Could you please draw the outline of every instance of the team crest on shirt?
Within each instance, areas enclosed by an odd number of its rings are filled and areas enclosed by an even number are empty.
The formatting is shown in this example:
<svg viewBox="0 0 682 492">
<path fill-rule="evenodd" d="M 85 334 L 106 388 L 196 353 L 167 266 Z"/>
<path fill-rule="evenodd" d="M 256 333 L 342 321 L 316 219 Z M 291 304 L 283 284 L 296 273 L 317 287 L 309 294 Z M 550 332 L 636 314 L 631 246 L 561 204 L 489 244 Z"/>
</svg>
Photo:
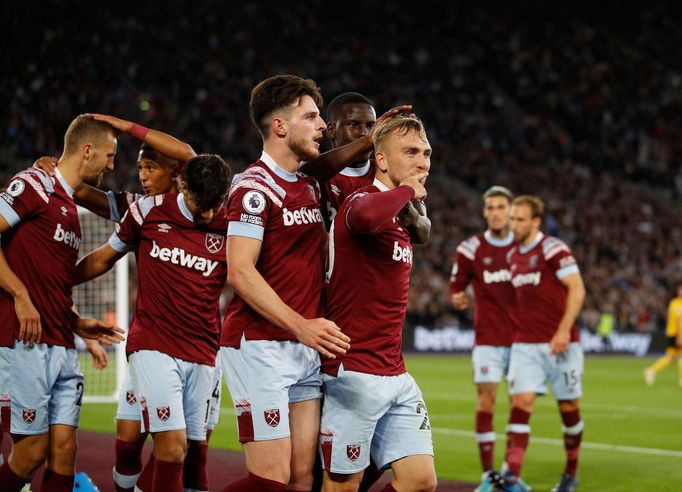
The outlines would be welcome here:
<svg viewBox="0 0 682 492">
<path fill-rule="evenodd" d="M 22 194 L 25 188 L 25 184 L 23 180 L 19 179 L 15 179 L 8 185 L 7 189 L 7 193 L 12 197 L 17 197 Z"/>
<path fill-rule="evenodd" d="M 361 450 L 361 445 L 359 444 L 350 444 L 346 446 L 346 454 L 348 458 L 351 462 L 354 462 L 358 460 L 360 456 Z"/>
<path fill-rule="evenodd" d="M 127 391 L 126 394 L 126 400 L 129 405 L 133 405 L 137 403 L 137 399 L 135 393 L 132 391 Z"/>
<path fill-rule="evenodd" d="M 225 237 L 219 234 L 211 233 L 207 233 L 205 239 L 205 245 L 210 253 L 217 253 L 222 249 L 224 242 Z"/>
<path fill-rule="evenodd" d="M 36 409 L 22 409 L 22 417 L 24 421 L 28 424 L 32 424 L 35 420 L 36 416 Z"/>
<path fill-rule="evenodd" d="M 278 426 L 280 422 L 280 409 L 270 409 L 264 411 L 264 417 L 267 424 L 273 428 Z"/>
<path fill-rule="evenodd" d="M 536 254 L 535 254 L 531 256 L 529 260 L 529 267 L 534 269 L 538 267 L 539 261 L 539 256 Z"/>
<path fill-rule="evenodd" d="M 171 410 L 169 406 L 160 406 L 162 407 L 157 407 L 157 414 L 158 418 L 162 421 L 166 421 L 170 418 L 171 414 Z"/>
<path fill-rule="evenodd" d="M 252 214 L 258 215 L 264 211 L 266 204 L 265 196 L 261 192 L 254 190 L 250 190 L 244 195 L 242 200 L 242 204 L 245 210 Z"/>
</svg>

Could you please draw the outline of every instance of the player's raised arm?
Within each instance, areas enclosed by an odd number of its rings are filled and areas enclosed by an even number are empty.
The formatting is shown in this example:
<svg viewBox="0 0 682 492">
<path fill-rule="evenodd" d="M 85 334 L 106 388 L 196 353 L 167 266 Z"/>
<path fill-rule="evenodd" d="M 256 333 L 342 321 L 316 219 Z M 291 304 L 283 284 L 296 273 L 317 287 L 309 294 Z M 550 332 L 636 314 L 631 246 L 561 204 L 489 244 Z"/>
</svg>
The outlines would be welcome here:
<svg viewBox="0 0 682 492">
<path fill-rule="evenodd" d="M 40 320 L 40 316 L 33 304 L 27 289 L 23 282 L 18 278 L 9 265 L 2 249 L 0 249 L 0 287 L 8 293 L 14 298 L 16 314 L 20 324 L 20 330 L 18 338 L 26 344 L 30 344 L 39 342 L 42 330 Z M 0 216 L 0 236 L 10 229 L 10 225 L 1 213 Z"/>
<path fill-rule="evenodd" d="M 113 116 L 100 114 L 91 114 L 95 119 L 106 122 L 121 132 L 127 133 L 141 141 L 146 143 L 163 154 L 167 156 L 185 163 L 197 155 L 190 145 L 166 133 L 139 125 L 136 123 L 118 118 Z"/>
<path fill-rule="evenodd" d="M 317 179 L 317 181 L 321 183 L 325 182 L 337 174 L 342 170 L 351 162 L 359 156 L 371 150 L 374 146 L 373 139 L 373 130 L 383 122 L 400 114 L 412 110 L 412 105 L 403 105 L 391 109 L 379 118 L 367 135 L 356 140 L 346 145 L 335 148 L 322 154 L 316 159 L 303 163 L 300 168 L 302 172 Z"/>
<path fill-rule="evenodd" d="M 582 307 L 585 297 L 585 289 L 582 278 L 579 272 L 575 272 L 561 279 L 562 284 L 568 289 L 566 303 L 566 308 L 560 322 L 556 333 L 550 341 L 551 354 L 559 354 L 566 351 L 570 342 L 571 329 L 574 325 L 578 315 Z"/>
<path fill-rule="evenodd" d="M 239 236 L 228 236 L 227 247 L 228 282 L 247 303 L 262 316 L 277 326 L 295 335 L 298 340 L 308 346 L 320 352 L 325 357 L 335 358 L 336 354 L 343 355 L 349 347 L 350 339 L 340 331 L 336 324 L 323 318 L 306 319 L 286 305 L 258 271 L 256 267 L 261 248 L 261 241 L 252 238 Z"/>
</svg>

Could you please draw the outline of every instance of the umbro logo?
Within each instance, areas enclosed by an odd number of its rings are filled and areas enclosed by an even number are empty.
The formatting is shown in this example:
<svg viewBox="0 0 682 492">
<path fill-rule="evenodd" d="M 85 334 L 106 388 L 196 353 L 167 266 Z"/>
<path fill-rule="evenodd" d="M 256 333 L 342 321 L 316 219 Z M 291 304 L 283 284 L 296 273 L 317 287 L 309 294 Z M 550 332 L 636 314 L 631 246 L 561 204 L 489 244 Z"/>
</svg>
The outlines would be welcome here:
<svg viewBox="0 0 682 492">
<path fill-rule="evenodd" d="M 162 232 L 167 233 L 171 230 L 171 226 L 165 223 L 162 223 L 158 224 L 158 232 Z"/>
<path fill-rule="evenodd" d="M 67 208 L 63 206 L 61 207 L 60 208 L 62 215 L 66 216 L 68 212 Z"/>
</svg>

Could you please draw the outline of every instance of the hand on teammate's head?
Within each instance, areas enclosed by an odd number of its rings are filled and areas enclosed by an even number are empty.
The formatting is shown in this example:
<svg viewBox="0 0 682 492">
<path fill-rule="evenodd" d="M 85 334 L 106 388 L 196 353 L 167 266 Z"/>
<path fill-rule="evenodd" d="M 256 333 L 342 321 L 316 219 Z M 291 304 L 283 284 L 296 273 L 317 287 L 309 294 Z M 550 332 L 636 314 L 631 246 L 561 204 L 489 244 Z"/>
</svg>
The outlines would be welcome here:
<svg viewBox="0 0 682 492">
<path fill-rule="evenodd" d="M 377 129 L 391 119 L 398 116 L 407 116 L 414 115 L 414 113 L 411 113 L 412 105 L 401 105 L 390 109 L 377 119 L 375 123 L 368 133 L 368 138 L 374 143 L 374 136 L 376 133 Z"/>
</svg>

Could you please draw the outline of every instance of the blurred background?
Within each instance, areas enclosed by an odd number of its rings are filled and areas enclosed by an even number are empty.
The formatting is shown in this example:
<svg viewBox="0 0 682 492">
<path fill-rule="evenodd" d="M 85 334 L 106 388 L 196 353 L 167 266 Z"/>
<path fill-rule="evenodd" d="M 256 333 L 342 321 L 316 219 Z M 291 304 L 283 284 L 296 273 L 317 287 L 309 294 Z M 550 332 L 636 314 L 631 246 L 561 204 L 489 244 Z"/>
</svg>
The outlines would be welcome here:
<svg viewBox="0 0 682 492">
<path fill-rule="evenodd" d="M 614 316 L 616 333 L 651 334 L 661 348 L 667 304 L 682 273 L 680 216 L 682 131 L 682 5 L 670 2 L 649 2 L 643 5 L 586 2 L 560 7 L 540 7 L 534 2 L 477 2 L 473 5 L 423 0 L 406 9 L 380 1 L 332 3 L 319 0 L 295 2 L 196 3 L 168 1 L 162 6 L 150 3 L 100 3 L 81 1 L 0 2 L 3 43 L 0 58 L 0 183 L 42 155 L 60 155 L 64 131 L 73 117 L 84 112 L 108 113 L 165 131 L 191 144 L 197 152 L 220 153 L 237 172 L 260 156 L 261 138 L 247 116 L 250 90 L 259 81 L 274 74 L 293 73 L 316 80 L 327 101 L 345 91 L 359 91 L 373 100 L 378 114 L 395 105 L 409 103 L 425 124 L 434 150 L 427 203 L 433 226 L 430 243 L 416 249 L 407 329 L 470 328 L 472 313 L 457 313 L 448 306 L 447 286 L 455 248 L 462 239 L 485 230 L 480 194 L 493 183 L 509 187 L 513 192 L 539 194 L 549 206 L 544 228 L 570 245 L 581 267 L 589 294 L 579 321 L 583 329 L 595 331 L 604 315 Z M 120 140 L 115 171 L 105 179 L 106 188 L 139 191 L 135 159 L 138 143 L 128 136 Z"/>
</svg>

